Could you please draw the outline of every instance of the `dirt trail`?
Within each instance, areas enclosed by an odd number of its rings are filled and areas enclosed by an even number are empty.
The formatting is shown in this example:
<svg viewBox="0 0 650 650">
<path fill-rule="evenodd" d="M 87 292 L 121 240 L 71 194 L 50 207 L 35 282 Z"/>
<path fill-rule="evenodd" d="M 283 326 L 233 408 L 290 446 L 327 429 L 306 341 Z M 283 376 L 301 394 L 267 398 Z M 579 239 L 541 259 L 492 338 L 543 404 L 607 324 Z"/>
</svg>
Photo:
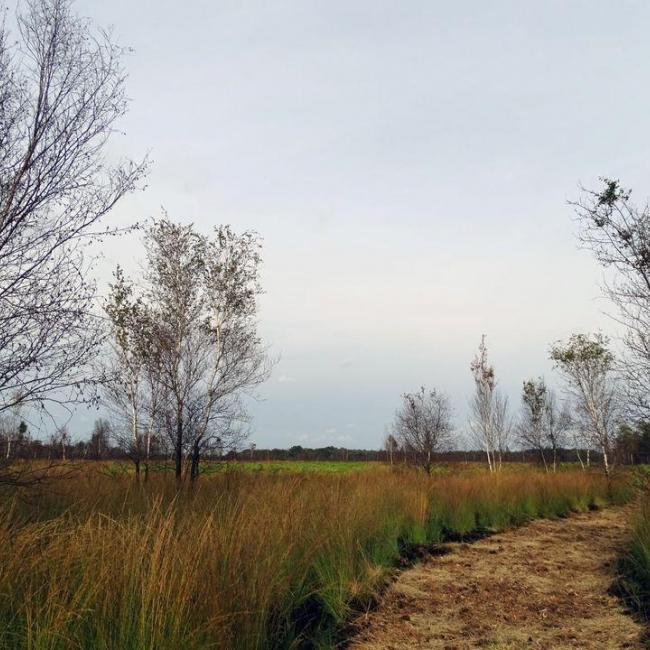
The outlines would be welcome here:
<svg viewBox="0 0 650 650">
<path fill-rule="evenodd" d="M 540 520 L 518 529 L 495 535 L 472 544 L 449 544 L 449 554 L 431 558 L 405 572 L 390 586 L 379 608 L 359 620 L 359 633 L 350 646 L 356 650 L 438 648 L 448 650 L 475 648 L 525 648 L 551 650 L 567 648 L 642 648 L 643 627 L 626 614 L 617 598 L 607 592 L 614 576 L 615 558 L 628 533 L 626 521 L 629 510 L 610 508 L 561 520 Z"/>
</svg>

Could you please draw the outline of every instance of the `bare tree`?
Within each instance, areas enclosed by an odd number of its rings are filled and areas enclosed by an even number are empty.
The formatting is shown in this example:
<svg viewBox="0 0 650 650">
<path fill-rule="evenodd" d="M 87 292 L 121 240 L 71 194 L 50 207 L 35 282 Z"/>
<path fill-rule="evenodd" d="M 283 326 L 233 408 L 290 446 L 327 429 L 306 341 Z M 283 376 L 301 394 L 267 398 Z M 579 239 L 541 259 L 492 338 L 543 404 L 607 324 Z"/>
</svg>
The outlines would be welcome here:
<svg viewBox="0 0 650 650">
<path fill-rule="evenodd" d="M 393 427 L 393 437 L 401 443 L 405 451 L 411 452 L 418 463 L 423 466 L 427 473 L 431 472 L 434 454 L 443 450 L 447 447 L 451 439 L 451 410 L 448 398 L 443 394 L 434 389 L 427 391 L 423 386 L 417 393 L 407 393 L 402 396 L 402 405 L 396 412 Z"/>
<path fill-rule="evenodd" d="M 603 186 L 597 191 L 583 189 L 582 196 L 572 204 L 582 227 L 579 236 L 582 245 L 591 250 L 602 265 L 615 271 L 615 277 L 604 285 L 604 290 L 619 311 L 618 318 L 626 328 L 624 339 L 626 350 L 625 357 L 619 367 L 627 394 L 626 405 L 631 412 L 627 414 L 635 419 L 650 419 L 650 207 L 647 202 L 639 208 L 631 199 L 631 191 L 622 187 L 617 179 L 602 178 Z"/>
<path fill-rule="evenodd" d="M 109 447 L 111 432 L 111 426 L 109 421 L 103 418 L 100 418 L 95 421 L 89 444 L 90 451 L 92 456 L 95 460 L 101 460 L 106 453 Z"/>
<path fill-rule="evenodd" d="M 27 424 L 20 418 L 20 408 L 16 408 L 0 413 L 0 438 L 4 447 L 4 466 L 8 465 L 13 457 L 23 444 L 27 442 Z"/>
<path fill-rule="evenodd" d="M 490 471 L 495 471 L 501 467 L 503 456 L 508 449 L 512 431 L 512 423 L 508 413 L 508 402 L 506 397 L 501 395 L 497 389 L 494 369 L 488 362 L 486 342 L 483 334 L 479 348 L 478 353 L 470 365 L 475 384 L 475 391 L 470 404 L 470 412 L 469 425 L 475 441 L 484 449 Z"/>
<path fill-rule="evenodd" d="M 127 107 L 121 58 L 124 50 L 113 43 L 107 33 L 92 29 L 91 23 L 72 14 L 69 0 L 28 0 L 24 11 L 17 16 L 18 35 L 10 34 L 4 22 L 0 24 L 0 412 L 21 403 L 42 406 L 49 400 L 63 402 L 82 399 L 90 383 L 86 373 L 87 361 L 95 355 L 99 344 L 98 325 L 91 315 L 96 286 L 88 278 L 88 258 L 84 250 L 93 240 L 116 231 L 102 227 L 102 219 L 124 195 L 133 189 L 143 174 L 144 166 L 129 163 L 112 166 L 105 160 L 106 145 L 118 119 L 124 115 Z"/>
<path fill-rule="evenodd" d="M 139 389 L 144 385 L 151 406 L 148 419 L 167 434 L 174 448 L 175 470 L 178 480 L 182 477 L 183 458 L 188 455 L 191 462 L 190 477 L 197 478 L 201 453 L 211 447 L 218 438 L 222 447 L 245 436 L 247 417 L 242 398 L 267 378 L 270 371 L 270 362 L 257 334 L 257 297 L 261 290 L 259 283 L 260 245 L 255 233 L 245 232 L 239 235 L 226 226 L 216 228 L 213 237 L 202 236 L 191 226 L 181 226 L 165 218 L 156 222 L 147 230 L 145 238 L 147 261 L 142 295 L 136 298 L 127 290 L 127 313 L 139 312 L 138 318 L 125 318 L 125 327 L 135 342 L 117 346 L 129 350 L 126 366 L 133 365 L 133 389 L 122 389 L 125 405 L 131 406 Z M 143 384 L 139 376 L 142 363 L 149 379 Z"/>
<path fill-rule="evenodd" d="M 600 334 L 589 335 L 575 334 L 565 343 L 558 342 L 551 349 L 551 358 L 565 377 L 572 399 L 575 418 L 589 445 L 598 448 L 603 456 L 605 473 L 609 476 L 611 470 L 612 452 L 617 428 L 620 422 L 620 404 L 614 379 L 614 358 L 608 347 L 608 340 Z"/>
<path fill-rule="evenodd" d="M 58 449 L 60 452 L 60 459 L 64 461 L 66 460 L 66 453 L 71 441 L 71 436 L 67 427 L 64 425 L 57 428 L 55 432 L 50 437 L 50 445 L 53 451 Z"/>
<path fill-rule="evenodd" d="M 551 450 L 552 468 L 554 472 L 557 470 L 558 452 L 568 442 L 568 435 L 573 425 L 573 421 L 568 405 L 559 403 L 554 391 L 547 389 L 544 419 L 546 441 Z"/>
<path fill-rule="evenodd" d="M 387 433 L 384 440 L 384 447 L 388 456 L 390 465 L 392 466 L 394 461 L 394 456 L 399 449 L 399 444 L 397 440 L 393 434 Z"/>
<path fill-rule="evenodd" d="M 497 465 L 497 469 L 501 469 L 505 453 L 509 451 L 513 432 L 513 423 L 509 411 L 509 402 L 507 396 L 503 395 L 497 390 L 494 394 L 493 417 L 492 427 L 494 435 Z"/>
</svg>

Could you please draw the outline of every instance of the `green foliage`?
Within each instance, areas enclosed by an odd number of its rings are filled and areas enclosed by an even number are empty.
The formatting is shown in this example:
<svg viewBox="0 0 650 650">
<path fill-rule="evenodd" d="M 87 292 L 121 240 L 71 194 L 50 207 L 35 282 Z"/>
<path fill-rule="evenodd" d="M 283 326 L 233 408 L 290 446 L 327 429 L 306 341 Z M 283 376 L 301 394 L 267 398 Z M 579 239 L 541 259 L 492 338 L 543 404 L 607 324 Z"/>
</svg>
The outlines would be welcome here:
<svg viewBox="0 0 650 650">
<path fill-rule="evenodd" d="M 614 359 L 612 354 L 608 349 L 609 339 L 601 334 L 597 333 L 592 335 L 578 334 L 573 334 L 566 344 L 557 343 L 551 349 L 551 359 L 555 361 L 558 365 L 566 369 L 573 366 L 584 365 L 597 365 L 607 369 L 611 367 Z"/>
<path fill-rule="evenodd" d="M 537 424 L 541 421 L 546 401 L 547 390 L 543 379 L 541 378 L 537 381 L 533 379 L 524 381 L 522 395 L 522 400 L 530 412 L 532 421 Z"/>
</svg>

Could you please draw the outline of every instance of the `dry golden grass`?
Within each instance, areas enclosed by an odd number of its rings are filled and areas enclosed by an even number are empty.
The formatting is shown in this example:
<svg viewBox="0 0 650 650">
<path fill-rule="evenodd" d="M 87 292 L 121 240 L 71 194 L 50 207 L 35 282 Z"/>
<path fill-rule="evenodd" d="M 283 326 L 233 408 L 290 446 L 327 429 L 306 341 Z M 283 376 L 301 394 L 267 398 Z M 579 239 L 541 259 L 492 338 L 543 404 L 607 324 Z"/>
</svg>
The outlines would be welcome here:
<svg viewBox="0 0 650 650">
<path fill-rule="evenodd" d="M 196 487 L 178 490 L 171 476 L 153 475 L 147 485 L 137 485 L 131 476 L 108 476 L 89 467 L 69 478 L 54 483 L 50 491 L 27 501 L 16 495 L 5 495 L 0 516 L 0 646 L 6 648 L 55 649 L 72 648 L 123 649 L 261 648 L 297 646 L 307 639 L 327 646 L 330 635 L 348 619 L 351 605 L 369 600 L 385 574 L 408 546 L 433 543 L 482 528 L 502 529 L 534 517 L 562 515 L 613 496 L 601 475 L 570 471 L 549 475 L 533 470 L 491 476 L 482 472 L 428 477 L 415 471 L 382 469 L 344 475 L 223 473 L 202 478 Z"/>
</svg>

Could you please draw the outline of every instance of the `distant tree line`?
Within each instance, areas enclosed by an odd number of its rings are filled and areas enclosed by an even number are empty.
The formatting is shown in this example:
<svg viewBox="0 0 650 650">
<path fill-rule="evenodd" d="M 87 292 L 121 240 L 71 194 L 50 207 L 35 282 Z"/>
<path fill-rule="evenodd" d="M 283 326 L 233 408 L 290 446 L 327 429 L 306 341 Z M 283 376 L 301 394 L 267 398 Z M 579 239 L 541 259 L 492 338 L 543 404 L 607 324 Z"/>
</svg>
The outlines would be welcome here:
<svg viewBox="0 0 650 650">
<path fill-rule="evenodd" d="M 23 420 L 16 421 L 5 416 L 0 419 L 0 456 L 4 459 L 41 460 L 132 461 L 129 451 L 113 433 L 110 422 L 102 417 L 96 420 L 90 436 L 74 440 L 67 427 L 62 427 L 43 440 L 31 435 L 27 424 Z M 382 462 L 394 465 L 419 463 L 417 452 L 396 446 L 392 449 L 355 449 L 331 446 L 313 448 L 296 445 L 289 448 L 260 448 L 253 444 L 231 449 L 215 447 L 206 452 L 204 458 L 212 462 L 322 461 L 361 462 Z M 616 439 L 615 454 L 616 462 L 623 464 L 650 463 L 650 424 L 638 431 L 624 425 Z M 467 462 L 481 462 L 485 460 L 485 451 L 450 449 L 432 454 L 431 464 Z M 150 462 L 174 464 L 174 450 L 163 436 L 154 436 L 151 441 Z M 502 462 L 542 463 L 539 450 L 531 449 L 506 450 Z M 556 452 L 556 463 L 576 462 L 576 449 L 558 448 Z M 594 450 L 589 456 L 589 463 L 602 463 L 602 456 Z M 586 460 L 588 449 L 582 449 L 578 451 Z"/>
</svg>

